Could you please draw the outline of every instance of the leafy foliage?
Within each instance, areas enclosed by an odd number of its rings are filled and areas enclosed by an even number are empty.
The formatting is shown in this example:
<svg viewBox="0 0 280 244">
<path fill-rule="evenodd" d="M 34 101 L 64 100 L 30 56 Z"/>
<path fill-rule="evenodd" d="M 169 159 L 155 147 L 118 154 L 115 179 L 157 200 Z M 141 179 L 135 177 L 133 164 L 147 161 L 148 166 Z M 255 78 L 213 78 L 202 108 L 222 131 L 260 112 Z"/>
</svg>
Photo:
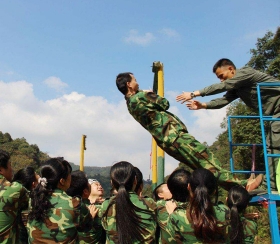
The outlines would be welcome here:
<svg viewBox="0 0 280 244">
<path fill-rule="evenodd" d="M 45 153 L 41 152 L 39 148 L 36 144 L 31 144 L 31 145 L 27 142 L 25 138 L 18 138 L 14 140 L 12 138 L 9 133 L 5 133 L 3 134 L 0 130 L 0 148 L 10 153 L 11 157 L 11 160 L 13 164 L 13 169 L 15 172 L 22 168 L 26 166 L 30 166 L 34 167 L 35 171 L 39 167 L 41 163 L 49 158 L 49 156 Z"/>
<path fill-rule="evenodd" d="M 270 31 L 267 32 L 263 38 L 257 38 L 256 49 L 251 49 L 250 52 L 253 55 L 247 65 L 253 68 L 271 75 L 280 80 L 280 27 L 278 27 L 275 35 Z M 228 116 L 243 115 L 241 116 L 252 115 L 257 115 L 257 113 L 249 108 L 240 100 L 229 105 L 227 109 L 227 113 L 220 127 L 226 130 L 217 136 L 217 140 L 209 147 L 223 164 L 223 168 L 229 168 L 229 146 L 228 139 L 227 120 Z M 232 138 L 232 142 L 235 144 L 239 143 L 242 144 L 261 144 L 262 140 L 259 120 L 255 119 L 237 119 L 231 118 Z M 264 170 L 264 163 L 262 147 L 256 147 L 255 155 L 252 152 L 252 147 L 246 146 L 233 147 L 234 168 L 241 170 L 250 170 L 252 166 L 252 158 L 255 156 L 256 170 Z M 260 217 L 258 221 L 258 242 L 271 243 L 269 232 L 266 230 L 270 229 L 267 210 L 260 207 L 251 207 L 249 211 L 256 211 L 260 213 Z M 220 190 L 220 196 L 223 200 L 226 192 Z"/>
<path fill-rule="evenodd" d="M 249 66 L 256 69 L 271 75 L 275 77 L 276 78 L 280 79 L 280 27 L 278 27 L 275 34 L 274 34 L 270 31 L 267 32 L 263 38 L 258 38 L 257 41 L 256 45 L 256 49 L 251 49 L 250 52 L 252 56 L 250 60 L 247 64 Z"/>
</svg>

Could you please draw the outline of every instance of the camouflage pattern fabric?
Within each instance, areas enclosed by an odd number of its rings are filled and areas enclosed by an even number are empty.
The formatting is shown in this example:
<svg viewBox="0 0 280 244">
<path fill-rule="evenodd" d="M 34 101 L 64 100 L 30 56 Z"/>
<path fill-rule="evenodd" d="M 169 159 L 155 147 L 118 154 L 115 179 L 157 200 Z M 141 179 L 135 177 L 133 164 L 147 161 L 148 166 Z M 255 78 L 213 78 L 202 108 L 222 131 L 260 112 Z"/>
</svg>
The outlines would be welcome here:
<svg viewBox="0 0 280 244">
<path fill-rule="evenodd" d="M 22 211 L 20 216 L 18 216 L 18 220 L 17 220 L 19 236 L 18 244 L 27 244 L 28 242 L 28 235 L 26 227 L 27 223 L 28 215 L 28 205 L 27 208 L 23 210 Z"/>
<path fill-rule="evenodd" d="M 25 208 L 28 204 L 28 196 L 27 191 L 20 183 L 16 182 L 11 183 L 6 180 L 4 176 L 0 175 L 0 233 L 0 243 L 7 244 L 19 243 L 18 237 L 17 232 L 18 234 L 17 222 L 16 220 L 21 213 L 21 209 Z"/>
<path fill-rule="evenodd" d="M 244 231 L 244 237 L 245 235 L 244 243 L 247 244 L 254 244 L 255 237 L 257 236 L 257 223 L 255 221 L 248 219 L 243 216 L 241 216 L 241 220 L 243 225 Z"/>
<path fill-rule="evenodd" d="M 258 109 L 257 84 L 262 82 L 271 83 L 280 82 L 276 78 L 264 73 L 249 67 L 245 67 L 236 70 L 236 73 L 233 78 L 211 85 L 199 90 L 201 96 L 207 96 L 216 94 L 226 92 L 223 97 L 214 99 L 206 103 L 207 109 L 218 109 L 223 107 L 235 100 L 239 98 L 249 107 L 255 110 L 258 115 Z M 270 115 L 276 118 L 280 118 L 280 86 L 274 87 L 263 86 L 261 88 L 262 110 L 264 115 Z M 266 145 L 268 154 L 280 154 L 280 121 L 270 122 L 270 125 L 267 131 Z M 273 157 L 268 157 L 271 190 L 276 190 L 276 170 L 279 158 Z M 264 181 L 265 185 L 267 180 L 265 177 Z"/>
<path fill-rule="evenodd" d="M 135 120 L 139 122 L 144 128 L 150 132 L 156 141 L 158 146 L 164 150 L 165 152 L 179 161 L 186 164 L 193 169 L 200 168 L 205 168 L 211 171 L 218 180 L 219 184 L 226 189 L 230 189 L 232 186 L 237 184 L 246 185 L 247 180 L 240 180 L 234 177 L 231 172 L 222 168 L 220 162 L 209 149 L 199 142 L 192 136 L 188 132 L 186 127 L 182 121 L 175 115 L 167 111 L 169 107 L 169 103 L 167 99 L 159 96 L 152 92 L 139 91 L 139 92 L 129 97 L 126 97 L 128 110 Z"/>
<path fill-rule="evenodd" d="M 167 226 L 169 215 L 166 209 L 166 201 L 164 200 L 160 200 L 158 201 L 157 202 L 157 222 L 160 228 L 160 238 L 159 243 L 166 244 L 176 244 L 176 242 L 173 237 L 171 233 L 168 231 Z M 186 209 L 187 205 L 187 203 L 176 202 L 178 207 L 179 205 L 181 209 Z"/>
<path fill-rule="evenodd" d="M 189 207 L 186 208 L 184 205 L 179 205 L 169 217 L 167 224 L 167 229 L 170 233 L 173 239 L 169 239 L 170 243 L 186 243 L 199 244 L 206 243 L 201 240 L 197 239 L 194 234 L 194 230 L 192 225 L 192 221 L 190 216 Z M 229 243 L 228 231 L 229 225 L 229 219 L 230 213 L 228 207 L 222 204 L 218 204 L 220 205 L 214 206 L 216 217 L 219 222 L 219 226 L 222 228 L 223 232 L 219 237 L 219 241 L 215 242 L 220 244 L 225 243 Z"/>
<path fill-rule="evenodd" d="M 105 242 L 102 242 L 102 236 L 103 228 L 101 223 L 101 219 L 97 214 L 93 220 L 92 218 L 92 228 L 88 231 L 87 232 L 83 231 L 78 231 L 78 239 L 79 239 L 77 243 L 82 244 L 100 244 Z M 90 205 L 90 201 L 88 199 L 84 199 L 82 200 L 85 205 L 88 206 Z M 96 207 L 100 209 L 101 205 L 95 205 Z"/>
<path fill-rule="evenodd" d="M 49 215 L 45 223 L 39 222 L 35 220 L 28 220 L 27 225 L 27 229 L 29 237 L 29 243 L 45 243 L 49 244 L 58 243 L 64 244 L 65 243 L 76 243 L 78 236 L 77 230 L 90 231 L 91 225 L 92 217 L 88 209 L 78 197 L 73 198 L 67 195 L 64 191 L 59 189 L 55 189 L 49 200 L 52 204 L 56 204 L 54 208 L 50 210 Z"/>
<path fill-rule="evenodd" d="M 144 233 L 142 233 L 143 241 L 139 242 L 140 241 L 135 241 L 131 244 L 145 243 L 146 244 L 151 243 L 155 243 L 156 219 L 156 204 L 153 199 L 149 198 L 142 198 L 137 195 L 133 192 L 129 192 L 129 196 L 132 203 L 139 208 L 151 211 L 150 213 L 136 212 L 140 217 L 142 219 L 142 223 L 145 223 L 147 226 Z M 116 214 L 115 205 L 113 204 L 108 213 L 107 219 L 103 216 L 108 207 L 109 203 L 114 200 L 115 197 L 111 197 L 110 199 L 106 199 L 103 203 L 99 211 L 99 215 L 102 219 L 102 224 L 106 232 L 106 236 L 107 240 L 106 243 L 118 243 L 117 235 L 116 218 Z"/>
</svg>

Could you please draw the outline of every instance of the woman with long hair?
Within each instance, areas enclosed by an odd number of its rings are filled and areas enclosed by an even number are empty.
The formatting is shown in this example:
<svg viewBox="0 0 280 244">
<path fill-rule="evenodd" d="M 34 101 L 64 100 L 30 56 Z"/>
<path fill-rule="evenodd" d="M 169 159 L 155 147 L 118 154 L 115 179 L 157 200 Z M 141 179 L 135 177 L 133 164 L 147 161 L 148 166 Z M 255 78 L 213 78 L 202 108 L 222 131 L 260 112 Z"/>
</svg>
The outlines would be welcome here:
<svg viewBox="0 0 280 244">
<path fill-rule="evenodd" d="M 126 161 L 122 161 L 115 164 L 111 167 L 110 174 L 112 187 L 117 191 L 117 194 L 109 199 L 105 200 L 102 205 L 99 213 L 102 218 L 102 224 L 106 232 L 107 243 L 131 244 L 138 243 L 155 243 L 156 217 L 156 205 L 153 199 L 139 197 L 134 191 L 135 187 L 137 183 L 135 170 L 133 165 Z"/>
<path fill-rule="evenodd" d="M 227 204 L 230 209 L 230 243 L 233 244 L 254 243 L 254 239 L 257 234 L 257 224 L 251 219 L 245 218 L 244 213 L 251 199 L 251 197 L 247 190 L 240 186 L 234 186 L 229 191 L 227 200 Z"/>
<path fill-rule="evenodd" d="M 190 195 L 189 199 L 189 203 L 185 209 L 178 208 L 176 203 L 169 202 L 166 204 L 167 210 L 170 214 L 167 225 L 167 229 L 174 238 L 176 243 L 226 243 L 228 240 L 228 236 L 227 229 L 229 217 L 229 211 L 228 207 L 221 203 L 217 203 L 218 189 L 217 180 L 213 173 L 206 169 L 200 168 L 193 171 L 189 181 L 189 187 L 188 187 Z"/>
<path fill-rule="evenodd" d="M 31 199 L 30 210 L 28 218 L 27 228 L 29 237 L 29 243 L 46 243 L 50 244 L 55 243 L 75 243 L 77 239 L 77 229 L 83 229 L 84 231 L 91 228 L 91 221 L 93 213 L 92 209 L 89 206 L 89 210 L 82 202 L 81 199 L 77 197 L 73 198 L 67 195 L 65 191 L 69 188 L 71 181 L 71 173 L 72 169 L 69 163 L 61 158 L 51 158 L 45 163 L 41 169 L 41 177 L 38 181 L 38 184 L 31 193 Z"/>
<path fill-rule="evenodd" d="M 35 171 L 33 167 L 29 166 L 28 166 L 19 170 L 14 174 L 13 178 L 13 182 L 15 182 L 15 181 L 20 183 L 29 191 L 30 191 L 36 187 L 38 183 L 39 176 Z"/>
<path fill-rule="evenodd" d="M 35 171 L 33 167 L 29 166 L 28 166 L 19 170 L 14 174 L 12 182 L 17 182 L 22 184 L 28 191 L 28 196 L 32 190 L 37 186 L 38 182 L 39 176 Z M 21 211 L 21 215 L 17 215 L 18 231 L 18 235 L 19 237 L 18 242 L 19 244 L 24 243 L 28 243 L 28 235 L 26 227 L 27 223 L 28 213 L 28 205 L 26 205 L 26 207 Z"/>
</svg>

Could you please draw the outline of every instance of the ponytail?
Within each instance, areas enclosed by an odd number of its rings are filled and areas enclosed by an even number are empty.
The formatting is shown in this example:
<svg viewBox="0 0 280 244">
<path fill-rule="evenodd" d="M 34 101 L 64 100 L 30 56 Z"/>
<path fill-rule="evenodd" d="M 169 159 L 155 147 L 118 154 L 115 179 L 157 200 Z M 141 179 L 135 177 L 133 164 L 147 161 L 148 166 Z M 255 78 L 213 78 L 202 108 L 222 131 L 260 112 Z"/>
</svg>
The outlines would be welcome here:
<svg viewBox="0 0 280 244">
<path fill-rule="evenodd" d="M 61 178 L 62 179 L 66 179 L 71 172 L 72 168 L 68 162 L 59 158 L 53 158 L 45 162 L 41 170 L 41 176 L 43 177 L 38 180 L 38 184 L 35 188 L 30 194 L 31 202 L 31 208 L 28 217 L 30 221 L 35 220 L 39 222 L 45 222 L 48 216 L 50 209 L 54 207 L 54 204 L 51 204 L 50 197 L 56 188 Z"/>
<path fill-rule="evenodd" d="M 211 200 L 211 196 L 216 193 L 217 195 L 217 182 L 212 172 L 211 171 L 201 168 L 194 171 L 190 179 L 190 183 L 192 194 L 190 202 L 190 215 L 193 223 L 194 233 L 197 238 L 209 243 L 216 242 L 222 231 L 218 224 L 215 213 L 214 206 Z"/>
<path fill-rule="evenodd" d="M 143 212 L 148 212 L 148 210 L 142 209 L 136 206 L 132 203 L 130 199 L 129 192 L 133 190 L 133 184 L 135 180 L 135 173 L 133 165 L 124 161 L 122 161 L 112 166 L 110 174 L 113 186 L 118 192 L 115 197 L 113 197 L 108 207 L 103 216 L 106 218 L 111 208 L 115 205 L 116 213 L 116 224 L 118 236 L 118 243 L 125 244 L 130 244 L 136 241 L 143 242 L 142 234 L 144 234 L 146 225 L 142 221 L 143 219 L 138 215 L 137 215 L 136 211 Z"/>
<path fill-rule="evenodd" d="M 240 217 L 240 213 L 244 212 L 251 198 L 251 197 L 245 188 L 241 186 L 235 186 L 230 189 L 230 190 L 228 194 L 227 204 L 230 209 L 230 221 L 231 229 L 230 238 L 231 244 L 237 244 L 244 243 L 244 235 L 243 224 Z"/>
</svg>

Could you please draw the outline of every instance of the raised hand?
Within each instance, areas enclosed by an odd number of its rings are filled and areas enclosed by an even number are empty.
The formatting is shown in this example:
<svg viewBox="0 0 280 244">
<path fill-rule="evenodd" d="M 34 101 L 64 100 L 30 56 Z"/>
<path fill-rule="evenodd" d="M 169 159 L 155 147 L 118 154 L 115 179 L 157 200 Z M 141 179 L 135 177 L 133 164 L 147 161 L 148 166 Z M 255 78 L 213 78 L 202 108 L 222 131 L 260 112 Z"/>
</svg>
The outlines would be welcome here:
<svg viewBox="0 0 280 244">
<path fill-rule="evenodd" d="M 183 92 L 183 93 L 177 96 L 176 99 L 177 102 L 181 102 L 182 104 L 186 102 L 187 101 L 192 99 L 191 94 L 191 92 Z"/>
</svg>

